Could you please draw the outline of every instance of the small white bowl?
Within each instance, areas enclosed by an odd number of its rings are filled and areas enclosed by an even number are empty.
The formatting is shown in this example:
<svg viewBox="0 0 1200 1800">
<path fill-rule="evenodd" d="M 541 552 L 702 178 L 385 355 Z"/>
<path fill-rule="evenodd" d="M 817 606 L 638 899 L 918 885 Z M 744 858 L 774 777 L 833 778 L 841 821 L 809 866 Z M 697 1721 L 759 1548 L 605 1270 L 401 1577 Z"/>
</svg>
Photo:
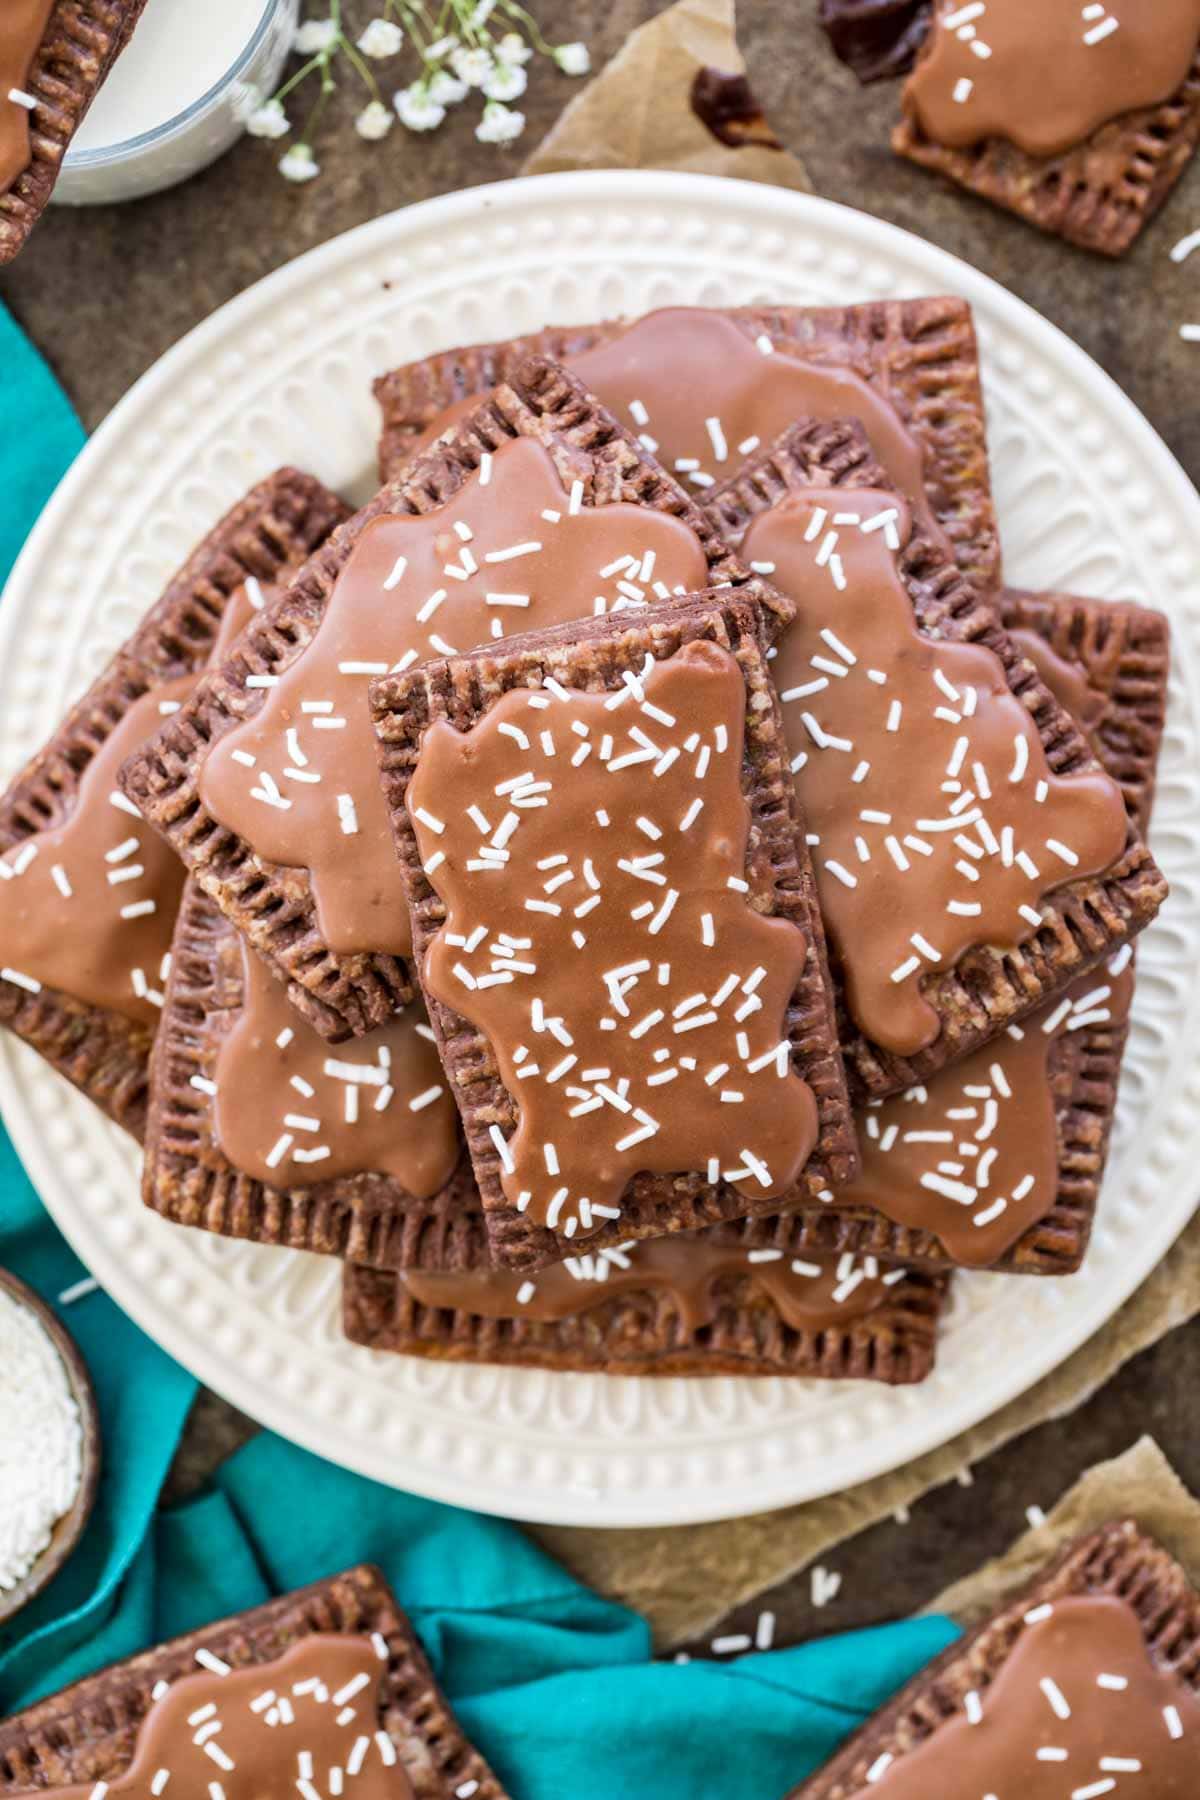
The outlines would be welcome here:
<svg viewBox="0 0 1200 1800">
<path fill-rule="evenodd" d="M 252 35 L 224 74 L 188 108 L 152 129 L 117 143 L 93 149 L 68 149 L 51 198 L 56 203 L 75 205 L 107 204 L 144 196 L 177 184 L 214 162 L 244 132 L 246 112 L 259 96 L 268 97 L 276 87 L 295 32 L 299 0 L 267 0 Z"/>
</svg>

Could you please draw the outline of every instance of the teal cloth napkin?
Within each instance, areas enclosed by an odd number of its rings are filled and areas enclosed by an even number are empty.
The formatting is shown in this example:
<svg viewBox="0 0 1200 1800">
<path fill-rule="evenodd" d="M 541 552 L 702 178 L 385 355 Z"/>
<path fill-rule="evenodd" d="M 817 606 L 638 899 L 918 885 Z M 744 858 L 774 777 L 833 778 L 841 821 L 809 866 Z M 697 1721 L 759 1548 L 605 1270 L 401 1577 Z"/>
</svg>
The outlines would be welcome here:
<svg viewBox="0 0 1200 1800">
<path fill-rule="evenodd" d="M 928 1618 L 724 1662 L 654 1663 L 645 1621 L 583 1588 L 514 1526 L 398 1492 L 347 1473 L 268 1434 L 253 1441 L 220 1469 L 210 1490 L 179 1509 L 155 1511 L 157 1496 L 196 1387 L 191 1377 L 158 1350 L 103 1293 L 92 1292 L 61 1309 L 91 1368 L 100 1405 L 106 1465 L 95 1515 L 78 1553 L 48 1590 L 0 1634 L 0 1716 L 142 1648 L 363 1560 L 379 1564 L 411 1617 L 460 1721 L 518 1800 L 694 1800 L 698 1793 L 719 1793 L 722 1800 L 773 1800 L 827 1758 L 844 1736 L 957 1634 L 951 1620 Z M 0 520 L 0 581 L 29 526 L 83 439 L 78 423 L 44 363 L 0 306 L 0 493 L 20 497 Z M 7 1138 L 0 1132 L 0 1260 L 52 1301 L 86 1274 L 46 1216 Z"/>
</svg>

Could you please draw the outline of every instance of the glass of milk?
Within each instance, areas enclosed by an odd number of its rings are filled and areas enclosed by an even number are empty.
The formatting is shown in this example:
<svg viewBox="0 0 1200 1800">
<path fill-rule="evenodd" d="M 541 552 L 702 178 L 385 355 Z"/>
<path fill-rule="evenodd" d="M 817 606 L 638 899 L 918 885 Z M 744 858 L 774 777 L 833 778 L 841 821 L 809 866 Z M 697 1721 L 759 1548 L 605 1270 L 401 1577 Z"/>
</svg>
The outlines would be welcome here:
<svg viewBox="0 0 1200 1800">
<path fill-rule="evenodd" d="M 148 0 L 130 43 L 119 57 L 75 135 L 63 162 L 52 199 L 67 204 L 109 203 L 142 196 L 179 183 L 217 159 L 242 133 L 247 110 L 275 89 L 296 28 L 298 0 Z"/>
</svg>

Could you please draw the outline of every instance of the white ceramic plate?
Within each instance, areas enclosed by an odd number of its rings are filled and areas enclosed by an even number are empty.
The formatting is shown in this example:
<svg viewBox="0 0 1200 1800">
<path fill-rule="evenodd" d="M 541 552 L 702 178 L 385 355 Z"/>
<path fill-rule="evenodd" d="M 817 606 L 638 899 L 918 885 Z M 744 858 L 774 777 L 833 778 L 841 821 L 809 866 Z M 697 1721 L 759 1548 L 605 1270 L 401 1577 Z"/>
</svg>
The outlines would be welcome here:
<svg viewBox="0 0 1200 1800">
<path fill-rule="evenodd" d="M 1087 1272 L 1065 1282 L 959 1277 L 935 1375 L 918 1389 L 746 1379 L 640 1381 L 432 1364 L 362 1352 L 339 1339 L 337 1265 L 295 1253 L 247 1247 L 166 1225 L 138 1203 L 136 1156 L 122 1137 L 21 1045 L 0 1045 L 0 1102 L 16 1145 L 54 1216 L 99 1280 L 155 1339 L 236 1405 L 312 1450 L 385 1481 L 472 1507 L 542 1521 L 617 1525 L 678 1523 L 779 1506 L 850 1486 L 945 1441 L 1033 1384 L 1103 1323 L 1163 1254 L 1191 1212 L 1200 1164 L 1200 587 L 1200 500 L 1159 439 L 1109 379 L 1064 337 L 997 285 L 917 239 L 850 210 L 765 187 L 688 176 L 608 173 L 511 182 L 430 202 L 376 221 L 306 255 L 222 309 L 163 358 L 115 409 L 63 482 L 27 546 L 0 613 L 0 768 L 5 779 L 47 735 L 197 540 L 252 481 L 290 460 L 356 497 L 370 492 L 377 418 L 369 381 L 390 366 L 450 345 L 678 302 L 836 302 L 953 291 L 973 302 L 984 352 L 994 473 L 1010 579 L 1153 603 L 1172 615 L 1176 661 L 1153 842 L 1175 890 L 1165 918 L 1146 935 L 1114 1150 Z"/>
</svg>

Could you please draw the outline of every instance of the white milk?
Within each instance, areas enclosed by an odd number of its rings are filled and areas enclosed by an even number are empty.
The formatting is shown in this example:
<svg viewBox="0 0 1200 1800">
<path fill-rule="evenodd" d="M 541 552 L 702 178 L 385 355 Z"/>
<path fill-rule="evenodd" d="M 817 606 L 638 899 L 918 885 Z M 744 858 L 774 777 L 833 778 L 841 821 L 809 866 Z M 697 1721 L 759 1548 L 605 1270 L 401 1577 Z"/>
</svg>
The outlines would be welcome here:
<svg viewBox="0 0 1200 1800">
<path fill-rule="evenodd" d="M 266 96 L 277 84 L 295 26 L 299 0 L 148 0 L 131 42 L 115 64 L 73 140 L 54 193 L 55 201 L 78 204 L 108 202 L 150 193 L 185 179 L 214 160 L 241 134 L 240 108 L 250 87 Z"/>
</svg>

